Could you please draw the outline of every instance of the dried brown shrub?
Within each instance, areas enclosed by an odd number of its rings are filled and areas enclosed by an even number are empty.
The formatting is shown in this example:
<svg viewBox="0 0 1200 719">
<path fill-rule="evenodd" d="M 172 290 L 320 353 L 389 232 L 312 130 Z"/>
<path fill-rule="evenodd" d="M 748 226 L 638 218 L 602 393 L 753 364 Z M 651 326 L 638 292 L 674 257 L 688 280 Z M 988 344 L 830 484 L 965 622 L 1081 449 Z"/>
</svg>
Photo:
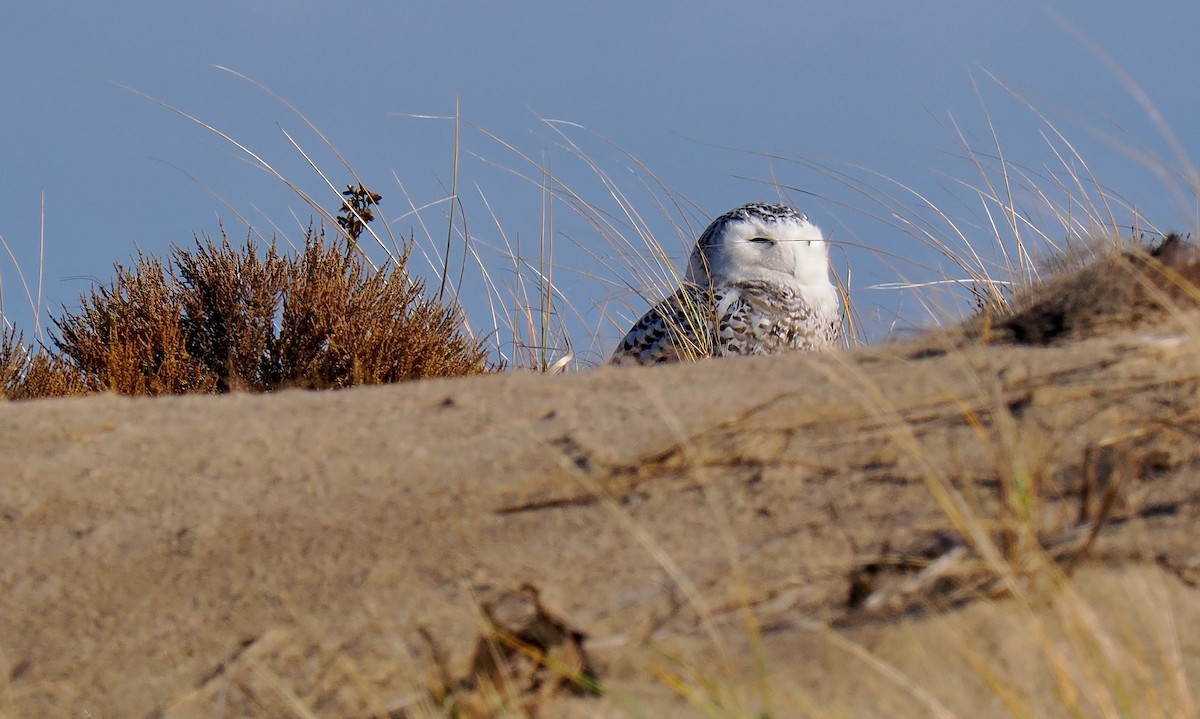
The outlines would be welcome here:
<svg viewBox="0 0 1200 719">
<path fill-rule="evenodd" d="M 12 327 L 0 328 L 0 386 L 5 396 L 9 396 L 10 389 L 19 383 L 26 363 L 27 353 L 21 341 L 21 335 Z"/>
<path fill-rule="evenodd" d="M 86 394 L 88 390 L 81 375 L 58 356 L 44 351 L 36 351 L 24 344 L 22 335 L 11 326 L 0 333 L 0 398 L 12 400 L 35 398 L 62 397 Z"/>
<path fill-rule="evenodd" d="M 189 354 L 182 324 L 182 303 L 178 285 L 159 260 L 139 254 L 131 270 L 118 264 L 116 278 L 111 286 L 95 288 L 81 299 L 81 308 L 53 320 L 59 334 L 51 338 L 56 350 L 82 373 L 86 385 L 93 391 L 107 390 L 126 395 L 153 395 L 211 391 L 216 385 L 216 377 L 203 363 Z"/>
<path fill-rule="evenodd" d="M 283 387 L 331 388 L 480 373 L 489 369 L 482 345 L 462 332 L 457 311 L 423 296 L 424 285 L 406 273 L 407 252 L 394 264 L 375 270 L 341 240 L 327 243 L 323 231 L 309 230 L 302 254 L 282 257 L 272 245 L 264 254 L 252 239 L 235 248 L 223 233 L 219 242 L 197 236 L 194 249 L 174 249 L 169 266 L 139 254 L 130 270 L 118 265 L 116 281 L 81 298 L 81 308 L 54 320 L 58 333 L 52 340 L 63 368 L 75 371 L 86 388 L 132 395 L 182 394 L 195 392 L 268 391 Z"/>
<path fill-rule="evenodd" d="M 214 243 L 209 237 L 197 238 L 194 251 L 177 249 L 172 258 L 177 277 L 176 291 L 181 309 L 181 321 L 187 352 L 214 375 L 217 391 L 244 390 L 268 391 L 280 382 L 273 354 L 276 339 L 273 325 L 279 301 L 289 279 L 289 262 L 279 256 L 273 245 L 261 259 L 256 244 L 249 240 L 237 250 L 223 234 L 220 243 Z"/>
<path fill-rule="evenodd" d="M 44 352 L 38 352 L 32 355 L 27 369 L 20 382 L 9 396 L 13 400 L 77 396 L 88 394 L 90 390 L 79 373 L 59 356 Z"/>
<path fill-rule="evenodd" d="M 424 284 L 408 276 L 404 269 L 408 257 L 407 250 L 394 266 L 371 271 L 339 241 L 326 247 L 322 237 L 310 235 L 303 255 L 289 266 L 290 275 L 285 294 L 278 348 L 281 382 L 286 385 L 319 388 L 396 382 L 413 379 L 480 373 L 488 368 L 481 344 L 460 332 L 456 312 L 423 296 Z"/>
</svg>

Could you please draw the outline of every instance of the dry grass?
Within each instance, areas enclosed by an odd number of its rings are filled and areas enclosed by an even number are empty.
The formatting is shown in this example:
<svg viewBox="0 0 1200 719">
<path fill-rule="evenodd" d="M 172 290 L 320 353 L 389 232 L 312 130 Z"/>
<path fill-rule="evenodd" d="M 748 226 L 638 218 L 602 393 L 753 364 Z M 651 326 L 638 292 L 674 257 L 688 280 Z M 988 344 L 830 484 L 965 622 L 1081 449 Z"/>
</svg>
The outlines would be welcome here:
<svg viewBox="0 0 1200 719">
<path fill-rule="evenodd" d="M 14 400 L 74 396 L 88 393 L 88 389 L 81 378 L 61 356 L 45 352 L 38 352 L 24 344 L 22 334 L 11 328 L 4 331 L 0 337 L 0 397 Z"/>
<path fill-rule="evenodd" d="M 81 309 L 53 320 L 59 334 L 51 339 L 59 354 L 76 369 L 90 391 L 109 391 L 132 396 L 214 391 L 217 380 L 200 360 L 189 355 L 183 324 L 182 300 L 176 284 L 160 260 L 139 255 L 130 269 L 118 264 L 112 285 L 97 287 L 81 298 Z"/>
<path fill-rule="evenodd" d="M 289 286 L 282 303 L 282 325 L 276 346 L 284 385 L 320 388 L 395 382 L 416 379 L 476 374 L 488 370 L 484 349 L 461 331 L 457 313 L 435 301 L 423 298 L 424 284 L 407 276 L 402 270 L 408 254 L 402 255 L 394 269 L 368 270 L 359 260 L 337 250 L 340 242 L 327 249 L 318 242 L 308 242 L 303 257 L 290 267 Z"/>
<path fill-rule="evenodd" d="M 131 396 L 240 391 L 263 392 L 286 388 L 325 389 L 487 372 L 485 350 L 461 331 L 457 311 L 424 297 L 424 286 L 405 272 L 406 254 L 396 264 L 371 269 L 341 240 L 327 242 L 323 232 L 310 229 L 302 254 L 281 256 L 273 246 L 264 251 L 252 240 L 237 248 L 226 239 L 197 238 L 193 249 L 175 249 L 168 264 L 139 254 L 130 267 L 119 266 L 112 285 L 97 287 L 81 298 L 80 308 L 54 319 L 53 352 L 30 353 L 13 330 L 6 333 L 0 356 L 4 396 L 19 399 L 108 391 Z"/>
</svg>

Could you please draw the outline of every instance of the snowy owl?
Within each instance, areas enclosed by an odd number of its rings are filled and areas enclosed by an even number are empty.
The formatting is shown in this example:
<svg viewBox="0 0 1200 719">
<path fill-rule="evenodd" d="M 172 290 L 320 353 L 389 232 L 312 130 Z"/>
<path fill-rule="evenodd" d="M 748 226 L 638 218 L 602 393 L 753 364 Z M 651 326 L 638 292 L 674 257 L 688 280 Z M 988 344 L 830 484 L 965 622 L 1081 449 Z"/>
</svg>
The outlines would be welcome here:
<svg viewBox="0 0 1200 719">
<path fill-rule="evenodd" d="M 679 290 L 653 307 L 630 329 L 610 359 L 613 364 L 659 364 L 708 356 L 769 354 L 797 350 L 822 350 L 836 346 L 841 326 L 839 296 L 829 278 L 828 248 L 819 229 L 804 214 L 786 206 L 752 202 L 716 218 L 700 236 L 690 256 L 684 282 Z"/>
</svg>

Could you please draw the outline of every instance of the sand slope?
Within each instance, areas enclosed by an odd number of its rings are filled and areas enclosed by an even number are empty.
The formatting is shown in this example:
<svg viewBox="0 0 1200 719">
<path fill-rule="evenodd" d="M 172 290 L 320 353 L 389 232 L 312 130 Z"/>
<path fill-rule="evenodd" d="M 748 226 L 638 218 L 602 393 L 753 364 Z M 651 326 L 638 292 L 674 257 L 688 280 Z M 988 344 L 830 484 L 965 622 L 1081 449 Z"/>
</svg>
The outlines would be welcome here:
<svg viewBox="0 0 1200 719">
<path fill-rule="evenodd" d="M 567 663 L 580 662 L 576 638 L 609 697 L 577 696 L 530 669 L 517 692 L 545 716 L 686 715 L 690 710 L 662 678 L 665 672 L 714 676 L 731 705 L 764 701 L 746 619 L 755 617 L 775 690 L 853 715 L 928 715 L 930 702 L 978 717 L 1003 711 L 996 694 L 962 656 L 973 652 L 1006 673 L 1030 707 L 1053 714 L 1062 705 L 1027 612 L 1015 602 L 972 600 L 999 590 L 971 565 L 933 489 L 944 480 L 982 517 L 997 514 L 1000 473 L 1028 470 L 1041 485 L 1041 542 L 1068 558 L 1084 543 L 1109 486 L 1119 485 L 1107 525 L 1079 570 L 1078 588 L 1108 620 L 1150 622 L 1133 633 L 1158 648 L 1157 621 L 1193 628 L 1200 619 L 1200 540 L 1194 530 L 1200 514 L 1200 343 L 1173 323 L 1048 347 L 944 347 L 935 339 L 841 354 L 712 361 L 666 368 L 602 370 L 561 377 L 505 375 L 334 392 L 137 399 L 110 397 L 0 404 L 0 715 L 22 717 L 402 716 L 440 687 L 479 702 L 470 682 L 483 606 L 543 623 Z M 1145 650 L 1200 686 L 1200 637 L 1181 630 L 1178 652 Z M 846 640 L 897 666 L 930 696 L 888 679 L 846 648 Z M 1054 591 L 1031 611 L 1059 627 Z M 920 571 L 939 556 L 953 560 L 942 578 Z M 910 610 L 931 603 L 944 607 L 932 616 Z M 540 596 L 505 594 L 528 584 Z"/>
</svg>

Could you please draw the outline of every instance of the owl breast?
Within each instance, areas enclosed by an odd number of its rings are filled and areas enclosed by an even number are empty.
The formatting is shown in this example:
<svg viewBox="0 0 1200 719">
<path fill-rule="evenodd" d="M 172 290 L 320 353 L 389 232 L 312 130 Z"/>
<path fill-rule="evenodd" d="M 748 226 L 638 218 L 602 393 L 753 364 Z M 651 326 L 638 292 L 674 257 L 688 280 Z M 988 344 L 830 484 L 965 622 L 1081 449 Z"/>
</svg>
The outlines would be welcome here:
<svg viewBox="0 0 1200 719">
<path fill-rule="evenodd" d="M 707 287 L 688 284 L 650 310 L 632 327 L 610 359 L 613 364 L 656 364 L 712 356 L 771 354 L 790 351 L 809 351 L 833 348 L 839 340 L 840 317 L 824 308 L 828 303 L 815 302 L 794 288 L 761 281 L 734 281 Z"/>
<path fill-rule="evenodd" d="M 716 347 L 718 355 L 756 355 L 795 351 L 812 351 L 832 348 L 838 342 L 840 322 L 835 313 L 831 315 L 794 288 L 765 282 L 745 281 L 720 285 L 713 292 L 717 300 Z"/>
</svg>

